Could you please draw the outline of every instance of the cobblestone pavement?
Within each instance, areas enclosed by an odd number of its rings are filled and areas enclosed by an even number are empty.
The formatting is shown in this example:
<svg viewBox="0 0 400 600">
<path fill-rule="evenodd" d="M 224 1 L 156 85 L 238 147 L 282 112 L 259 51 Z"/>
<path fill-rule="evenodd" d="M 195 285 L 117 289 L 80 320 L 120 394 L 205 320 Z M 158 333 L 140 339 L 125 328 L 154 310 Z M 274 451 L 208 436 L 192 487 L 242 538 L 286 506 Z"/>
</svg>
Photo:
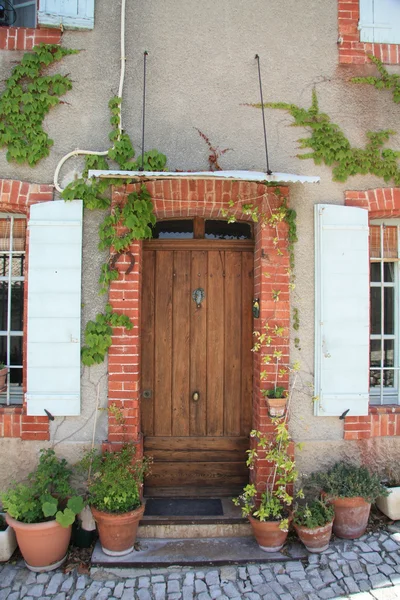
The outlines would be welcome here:
<svg viewBox="0 0 400 600">
<path fill-rule="evenodd" d="M 22 563 L 0 565 L 0 600 L 34 600 L 39 599 L 64 600 L 194 600 L 245 598 L 249 600 L 322 600 L 351 597 L 358 600 L 387 600 L 400 597 L 400 533 L 380 531 L 366 535 L 356 541 L 334 540 L 328 550 L 320 555 L 310 554 L 306 560 L 279 563 L 267 561 L 257 565 L 193 568 L 172 566 L 167 569 L 92 569 L 91 575 L 81 575 L 75 572 L 64 574 L 61 569 L 50 573 L 34 574 L 27 570 Z"/>
</svg>

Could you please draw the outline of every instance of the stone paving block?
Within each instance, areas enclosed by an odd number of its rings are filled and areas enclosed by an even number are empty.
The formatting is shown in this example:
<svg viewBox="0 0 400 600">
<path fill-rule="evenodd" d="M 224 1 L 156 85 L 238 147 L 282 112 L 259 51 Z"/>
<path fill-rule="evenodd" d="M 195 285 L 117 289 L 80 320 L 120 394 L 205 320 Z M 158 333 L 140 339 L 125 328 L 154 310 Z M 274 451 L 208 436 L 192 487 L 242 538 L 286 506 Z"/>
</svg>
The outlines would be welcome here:
<svg viewBox="0 0 400 600">
<path fill-rule="evenodd" d="M 289 594 L 283 594 L 282 596 L 281 594 L 280 600 L 293 600 L 293 597 Z"/>
<path fill-rule="evenodd" d="M 344 578 L 344 576 L 342 572 L 338 570 L 333 573 L 334 574 L 336 579 L 339 580 Z"/>
<path fill-rule="evenodd" d="M 130 578 L 132 579 L 127 579 L 125 582 L 125 588 L 134 588 L 136 583 L 136 579 L 134 579 Z"/>
<path fill-rule="evenodd" d="M 236 598 L 240 597 L 240 594 L 233 582 L 230 582 L 225 585 L 223 585 L 223 590 L 225 595 L 229 598 Z"/>
<path fill-rule="evenodd" d="M 272 569 L 267 568 L 262 570 L 262 575 L 267 582 L 271 581 L 275 579 L 274 575 L 271 570 Z"/>
<path fill-rule="evenodd" d="M 352 577 L 345 577 L 343 580 L 347 590 L 350 594 L 354 594 L 360 591 L 358 585 Z"/>
<path fill-rule="evenodd" d="M 259 575 L 260 571 L 260 567 L 257 565 L 248 565 L 247 567 L 247 571 L 249 575 Z"/>
<path fill-rule="evenodd" d="M 299 571 L 304 572 L 304 568 L 301 562 L 288 561 L 284 566 L 287 573 L 291 573 L 297 571 Z"/>
<path fill-rule="evenodd" d="M 357 573 L 353 575 L 354 579 L 358 582 L 364 580 L 368 580 L 368 575 L 365 573 Z"/>
<path fill-rule="evenodd" d="M 113 593 L 116 598 L 121 598 L 123 594 L 124 590 L 124 584 L 125 583 L 121 582 L 116 585 L 116 586 Z"/>
<path fill-rule="evenodd" d="M 260 584 L 264 582 L 264 580 L 262 576 L 258 574 L 254 574 L 256 575 L 250 575 L 250 578 L 252 585 L 256 585 Z"/>
<path fill-rule="evenodd" d="M 183 599 L 184 600 L 193 600 L 194 596 L 194 590 L 193 586 L 186 586 L 184 585 L 182 589 Z M 164 597 L 159 596 L 161 597 L 158 599 L 156 596 L 156 600 L 165 600 L 164 599 L 165 595 Z"/>
<path fill-rule="evenodd" d="M 172 580 L 169 579 L 167 583 L 167 590 L 168 594 L 172 593 L 176 593 L 180 592 L 180 582 L 177 580 L 172 579 Z M 202 591 L 206 591 L 206 586 L 204 582 L 200 580 L 196 580 L 196 592 L 198 593 Z"/>
<path fill-rule="evenodd" d="M 391 586 L 391 582 L 389 578 L 381 573 L 378 573 L 378 574 L 370 576 L 370 581 L 373 589 L 389 586 Z"/>
<path fill-rule="evenodd" d="M 351 577 L 351 573 L 350 568 L 348 564 L 344 564 L 341 568 L 342 571 L 345 577 Z"/>
<path fill-rule="evenodd" d="M 366 570 L 369 576 L 374 575 L 378 573 L 378 569 L 375 565 L 367 564 L 366 565 Z"/>
<path fill-rule="evenodd" d="M 182 573 L 176 572 L 174 573 L 169 574 L 168 579 L 172 579 L 179 580 L 182 578 Z"/>
<path fill-rule="evenodd" d="M 399 550 L 399 545 L 396 540 L 391 539 L 389 539 L 384 542 L 383 543 L 382 545 L 385 550 L 389 552 L 393 552 Z"/>
<path fill-rule="evenodd" d="M 284 585 L 290 583 L 292 581 L 288 575 L 284 574 L 282 575 L 278 575 L 276 576 L 276 580 L 279 584 Z"/>
<path fill-rule="evenodd" d="M 141 588 L 136 591 L 136 597 L 140 600 L 152 600 L 151 595 L 148 590 L 147 588 Z M 132 591 L 130 590 L 126 590 L 123 595 L 122 600 L 125 600 L 125 594 L 129 594 L 130 595 L 128 600 L 132 600 Z"/>
<path fill-rule="evenodd" d="M 96 600 L 108 600 L 108 599 L 112 592 L 110 588 L 107 588 L 105 587 L 99 591 L 96 597 Z"/>
<path fill-rule="evenodd" d="M 297 581 L 302 580 L 306 578 L 306 574 L 304 570 L 304 569 L 301 571 L 293 571 L 289 573 L 291 580 Z"/>
<path fill-rule="evenodd" d="M 69 576 L 62 584 L 61 587 L 61 591 L 64 592 L 68 592 L 72 587 L 74 583 L 74 578 L 73 576 Z"/>
<path fill-rule="evenodd" d="M 214 600 L 222 595 L 222 591 L 220 587 L 221 586 L 212 585 L 214 586 L 210 586 L 209 592 L 212 599 Z"/>
<path fill-rule="evenodd" d="M 194 573 L 186 573 L 185 577 L 183 581 L 183 585 L 186 586 L 190 586 L 194 584 Z"/>
<path fill-rule="evenodd" d="M 326 585 L 322 580 L 320 577 L 311 577 L 310 580 L 310 582 L 314 589 L 318 591 L 326 586 Z"/>
<path fill-rule="evenodd" d="M 254 589 L 249 581 L 242 581 L 242 580 L 236 583 L 236 584 L 239 590 L 242 594 L 250 592 Z"/>
<path fill-rule="evenodd" d="M 37 583 L 45 584 L 49 581 L 50 577 L 51 576 L 47 573 L 38 573 L 36 579 Z"/>
<path fill-rule="evenodd" d="M 46 595 L 52 595 L 56 594 L 61 584 L 64 580 L 64 576 L 63 573 L 57 572 L 51 577 L 50 581 L 45 590 Z M 27 585 L 29 585 L 28 579 L 27 581 Z"/>
<path fill-rule="evenodd" d="M 88 578 L 86 575 L 82 575 L 78 577 L 76 583 L 76 589 L 79 590 L 83 589 L 85 588 L 87 583 L 88 583 Z"/>
<path fill-rule="evenodd" d="M 26 581 L 26 585 L 32 585 L 36 583 L 36 579 L 37 577 L 36 573 L 29 571 Z M 57 573 L 56 574 L 56 575 L 60 575 L 62 580 L 64 578 L 63 574 Z"/>
<path fill-rule="evenodd" d="M 273 565 L 273 571 L 275 575 L 282 574 L 284 574 L 286 571 L 282 563 L 277 563 Z"/>
<path fill-rule="evenodd" d="M 180 593 L 171 593 L 173 594 L 168 594 L 168 600 L 179 600 L 182 598 L 182 594 Z M 204 592 L 200 594 L 199 594 L 198 598 L 203 597 L 203 600 L 211 600 L 211 599 L 208 593 L 204 593 Z"/>
<path fill-rule="evenodd" d="M 210 594 L 209 596 L 208 592 L 201 592 L 197 597 L 198 600 L 212 600 Z M 170 596 L 167 597 L 170 598 Z"/>
<path fill-rule="evenodd" d="M 286 589 L 292 597 L 296 600 L 307 600 L 307 597 L 303 590 L 298 583 L 292 583 L 285 585 Z"/>
<path fill-rule="evenodd" d="M 97 597 L 96 596 L 98 592 L 101 588 L 102 586 L 102 582 L 98 581 L 93 581 L 90 586 L 85 592 L 85 600 L 92 600 Z"/>
<path fill-rule="evenodd" d="M 7 600 L 18 600 L 20 597 L 19 591 L 15 592 L 12 592 L 8 595 Z"/>
<path fill-rule="evenodd" d="M 8 588 L 2 588 L 0 591 L 0 600 L 7 600 L 8 597 L 11 592 L 11 587 L 6 587 Z"/>
<path fill-rule="evenodd" d="M 384 574 L 388 576 L 395 573 L 395 570 L 390 566 L 386 564 L 383 564 L 378 566 L 378 570 Z"/>
<path fill-rule="evenodd" d="M 362 592 L 366 592 L 370 590 L 371 589 L 371 585 L 369 581 L 360 581 L 359 584 L 358 584 L 361 591 Z M 371 596 L 368 597 L 371 598 Z"/>
<path fill-rule="evenodd" d="M 83 590 L 78 590 L 76 591 L 75 591 L 71 598 L 71 600 L 80 600 L 83 594 Z"/>
<path fill-rule="evenodd" d="M 237 577 L 236 572 L 236 568 L 232 566 L 222 566 L 220 570 L 220 574 L 221 580 L 224 579 L 230 581 L 236 581 Z"/>
<path fill-rule="evenodd" d="M 347 561 L 357 560 L 358 558 L 358 557 L 357 553 L 353 551 L 348 551 L 350 552 L 343 552 L 342 554 L 343 558 Z"/>
<path fill-rule="evenodd" d="M 263 597 L 262 596 L 263 600 L 278 600 L 278 596 L 272 592 L 271 592 L 267 594 L 266 593 Z"/>
<path fill-rule="evenodd" d="M 146 576 L 147 577 L 139 577 L 138 582 L 138 588 L 149 588 L 150 586 L 150 577 Z"/>
<path fill-rule="evenodd" d="M 269 587 L 271 588 L 273 592 L 279 596 L 284 593 L 284 589 L 282 587 L 279 583 L 275 581 L 272 581 L 268 583 Z"/>
<path fill-rule="evenodd" d="M 219 573 L 217 570 L 213 570 L 206 573 L 206 577 L 205 579 L 208 586 L 215 585 L 219 585 L 220 583 Z"/>
<path fill-rule="evenodd" d="M 318 594 L 319 598 L 321 598 L 321 600 L 328 600 L 334 598 L 336 594 L 335 593 L 330 587 L 328 587 L 319 591 Z"/>
<path fill-rule="evenodd" d="M 116 582 L 114 581 L 108 581 L 106 582 L 105 583 L 105 587 L 107 587 L 111 589 L 112 589 L 116 586 Z"/>
<path fill-rule="evenodd" d="M 359 561 L 358 560 L 356 561 L 350 561 L 349 565 L 352 572 L 354 574 L 363 572 L 363 569 Z"/>
<path fill-rule="evenodd" d="M 336 582 L 336 578 L 332 572 L 328 569 L 324 569 L 321 573 L 321 577 L 324 583 L 328 585 L 332 583 Z"/>
<path fill-rule="evenodd" d="M 15 578 L 17 573 L 15 569 L 11 565 L 7 565 L 2 569 L 1 573 L 0 584 L 0 588 L 10 587 L 12 584 Z M 35 580 L 36 582 L 36 577 Z"/>
<path fill-rule="evenodd" d="M 35 598 L 40 598 L 44 595 L 43 593 L 44 589 L 44 585 L 42 584 L 38 584 L 29 588 L 29 594 Z"/>
</svg>

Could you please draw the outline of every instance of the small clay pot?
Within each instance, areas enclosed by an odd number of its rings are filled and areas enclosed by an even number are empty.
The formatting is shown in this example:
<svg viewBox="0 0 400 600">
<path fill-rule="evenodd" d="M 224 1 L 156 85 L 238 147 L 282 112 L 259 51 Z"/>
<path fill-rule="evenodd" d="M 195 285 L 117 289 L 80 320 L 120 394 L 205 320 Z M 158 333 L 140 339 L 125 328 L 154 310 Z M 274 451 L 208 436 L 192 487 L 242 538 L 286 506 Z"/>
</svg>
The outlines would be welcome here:
<svg viewBox="0 0 400 600">
<path fill-rule="evenodd" d="M 270 417 L 281 417 L 285 414 L 287 402 L 287 398 L 267 398 L 268 412 Z"/>
<path fill-rule="evenodd" d="M 304 526 L 294 524 L 294 527 L 298 536 L 308 551 L 312 553 L 318 553 L 327 550 L 332 532 L 333 520 L 324 526 L 313 528 L 308 528 Z"/>
<path fill-rule="evenodd" d="M 249 515 L 248 517 L 255 537 L 260 549 L 266 552 L 277 552 L 281 550 L 288 536 L 288 531 L 285 531 L 279 528 L 280 521 L 261 521 Z"/>
<path fill-rule="evenodd" d="M 333 505 L 335 512 L 335 517 L 333 527 L 333 533 L 340 538 L 349 539 L 356 539 L 362 536 L 366 529 L 370 512 L 371 504 L 367 502 L 361 497 L 352 497 L 350 498 L 329 498 L 329 502 Z"/>
<path fill-rule="evenodd" d="M 137 533 L 139 522 L 143 515 L 145 507 L 143 503 L 139 508 L 129 512 L 120 514 L 114 513 L 109 513 L 97 510 L 95 507 L 91 506 L 92 513 L 97 525 L 101 545 L 104 553 L 111 556 L 122 556 L 128 554 L 133 551 Z"/>
<path fill-rule="evenodd" d="M 67 527 L 62 527 L 59 523 L 54 520 L 40 523 L 35 523 L 29 524 L 21 522 L 6 514 L 6 522 L 14 529 L 19 547 L 25 561 L 27 568 L 35 572 L 48 571 L 58 568 L 65 560 L 67 551 L 71 536 L 71 526 Z"/>
</svg>

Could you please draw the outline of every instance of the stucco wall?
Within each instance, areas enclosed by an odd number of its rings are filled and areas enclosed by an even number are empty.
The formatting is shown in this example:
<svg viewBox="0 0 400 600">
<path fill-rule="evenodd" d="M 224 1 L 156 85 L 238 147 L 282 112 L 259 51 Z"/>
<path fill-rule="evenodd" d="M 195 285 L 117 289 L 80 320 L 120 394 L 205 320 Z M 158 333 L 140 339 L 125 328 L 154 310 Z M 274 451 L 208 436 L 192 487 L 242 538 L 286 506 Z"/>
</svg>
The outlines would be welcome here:
<svg viewBox="0 0 400 600">
<path fill-rule="evenodd" d="M 138 149 L 141 129 L 143 50 L 148 50 L 147 73 L 146 149 L 156 147 L 167 155 L 169 169 L 207 169 L 208 148 L 195 129 L 205 132 L 214 146 L 231 149 L 220 160 L 222 168 L 265 170 L 261 111 L 244 105 L 259 101 L 257 64 L 253 55 L 260 54 L 265 101 L 284 101 L 309 107 L 313 86 L 317 91 L 321 109 L 328 113 L 343 129 L 353 144 L 364 145 L 366 130 L 398 127 L 399 108 L 392 104 L 390 93 L 348 83 L 352 75 L 376 72 L 373 66 L 348 67 L 338 64 L 337 37 L 337 5 L 333 0 L 274 0 L 245 3 L 239 0 L 173 0 L 154 0 L 144 3 L 136 1 L 127 3 L 126 32 L 126 76 L 123 106 L 123 125 Z M 299 308 L 301 352 L 292 347 L 292 355 L 302 363 L 301 387 L 293 401 L 291 427 L 294 439 L 306 442 L 299 460 L 304 471 L 339 457 L 343 451 L 356 459 L 361 457 L 360 444 L 343 442 L 343 422 L 333 417 L 313 417 L 312 395 L 314 316 L 313 233 L 313 204 L 322 202 L 343 203 L 344 190 L 382 186 L 382 181 L 372 177 L 356 177 L 343 184 L 333 183 L 330 169 L 297 159 L 297 139 L 305 134 L 303 129 L 290 127 L 292 120 L 285 112 L 267 109 L 266 114 L 271 169 L 278 171 L 321 176 L 320 185 L 291 185 L 291 204 L 296 210 L 299 241 L 296 247 L 296 288 L 293 294 L 293 304 Z M 50 156 L 33 169 L 11 165 L 5 161 L 5 152 L 0 153 L 1 176 L 35 182 L 51 183 L 58 159 L 75 148 L 103 150 L 108 148 L 109 118 L 108 101 L 118 90 L 120 59 L 119 39 L 120 25 L 119 2 L 96 0 L 95 27 L 93 32 L 64 32 L 63 45 L 83 50 L 77 55 L 66 57 L 54 70 L 70 74 L 74 88 L 62 99 L 68 102 L 53 109 L 44 124 L 54 143 Z M 97 385 L 100 381 L 100 405 L 106 402 L 106 365 L 82 370 L 82 415 L 78 418 L 56 419 L 51 427 L 52 438 L 67 452 L 70 441 L 85 442 L 91 438 Z M 94 316 L 105 300 L 97 296 L 96 282 L 102 258 L 98 252 L 96 231 L 101 214 L 84 215 L 83 322 Z M 400 438 L 369 442 L 385 458 L 400 455 Z M 2 440 L 0 456 L 5 460 L 23 448 L 24 466 L 30 461 L 25 442 Z M 82 161 L 74 158 L 64 166 L 60 178 L 64 184 L 81 170 Z M 21 53 L 0 51 L 0 65 L 4 78 Z M 105 438 L 106 426 L 104 414 L 100 414 L 96 439 Z M 394 136 L 390 147 L 400 147 L 400 136 Z M 400 67 L 390 67 L 391 72 L 400 72 Z"/>
</svg>

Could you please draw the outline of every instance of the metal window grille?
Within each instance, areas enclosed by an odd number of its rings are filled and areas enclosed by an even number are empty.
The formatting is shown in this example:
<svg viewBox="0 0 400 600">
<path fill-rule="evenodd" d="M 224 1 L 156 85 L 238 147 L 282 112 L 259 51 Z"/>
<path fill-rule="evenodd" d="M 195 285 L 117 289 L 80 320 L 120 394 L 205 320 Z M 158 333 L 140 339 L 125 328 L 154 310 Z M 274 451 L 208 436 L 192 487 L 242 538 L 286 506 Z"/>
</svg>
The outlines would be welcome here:
<svg viewBox="0 0 400 600">
<path fill-rule="evenodd" d="M 23 404 L 23 326 L 24 304 L 24 285 L 26 222 L 25 216 L 19 215 L 8 215 L 0 214 L 0 361 L 8 367 L 8 374 L 7 389 L 0 394 L 0 405 Z"/>
<path fill-rule="evenodd" d="M 399 404 L 399 255 L 399 225 L 394 222 L 387 223 L 375 222 L 370 228 L 370 258 L 371 264 L 370 275 L 370 394 L 371 402 L 375 404 Z"/>
</svg>

